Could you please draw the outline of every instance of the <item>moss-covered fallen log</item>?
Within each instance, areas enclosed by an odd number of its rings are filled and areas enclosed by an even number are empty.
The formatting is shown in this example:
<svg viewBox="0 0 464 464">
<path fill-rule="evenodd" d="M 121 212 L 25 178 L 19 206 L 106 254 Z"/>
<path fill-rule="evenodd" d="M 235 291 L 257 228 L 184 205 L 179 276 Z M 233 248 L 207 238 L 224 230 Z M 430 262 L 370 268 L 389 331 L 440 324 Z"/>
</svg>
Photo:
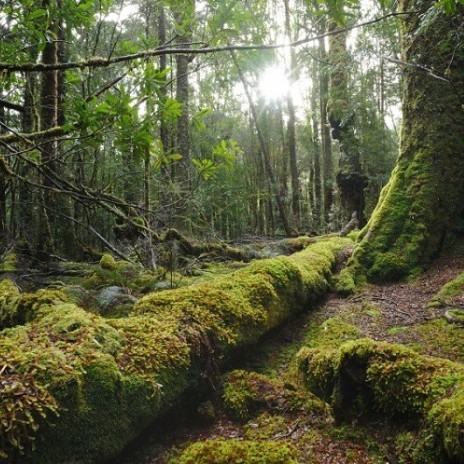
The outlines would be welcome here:
<svg viewBox="0 0 464 464">
<path fill-rule="evenodd" d="M 410 439 L 407 462 L 422 464 L 464 464 L 464 365 L 443 359 L 423 356 L 403 346 L 374 341 L 369 339 L 363 339 L 345 343 L 337 350 L 303 348 L 298 355 L 299 367 L 308 388 L 318 395 L 331 402 L 335 413 L 340 419 L 348 420 L 364 416 L 381 415 L 408 425 L 411 429 L 416 431 L 415 437 Z"/>
<path fill-rule="evenodd" d="M 64 301 L 61 293 L 34 294 L 22 295 L 11 284 L 3 284 L 5 299 L 0 294 L 0 305 L 10 305 L 5 312 L 8 326 L 14 321 L 22 324 L 2 330 L 0 340 L 0 457 L 4 462 L 39 463 L 92 463 L 104 461 L 115 455 L 145 427 L 165 413 L 187 390 L 207 377 L 215 365 L 232 351 L 253 344 L 270 329 L 281 323 L 293 313 L 307 308 L 328 290 L 331 269 L 339 252 L 352 242 L 347 239 L 332 239 L 317 243 L 297 254 L 256 262 L 243 269 L 205 284 L 149 295 L 138 301 L 131 316 L 123 319 L 105 319 Z"/>
</svg>

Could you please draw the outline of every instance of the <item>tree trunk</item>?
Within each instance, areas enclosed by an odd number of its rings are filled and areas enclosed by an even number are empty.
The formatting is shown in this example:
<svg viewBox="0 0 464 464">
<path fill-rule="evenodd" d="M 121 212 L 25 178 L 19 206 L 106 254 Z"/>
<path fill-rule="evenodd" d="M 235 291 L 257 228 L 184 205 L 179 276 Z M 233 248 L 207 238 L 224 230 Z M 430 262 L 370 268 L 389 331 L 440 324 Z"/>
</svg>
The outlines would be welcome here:
<svg viewBox="0 0 464 464">
<path fill-rule="evenodd" d="M 177 127 L 176 148 L 183 158 L 181 165 L 183 166 L 184 172 L 181 178 L 188 179 L 188 171 L 191 147 L 190 136 L 189 97 L 189 64 L 192 60 L 192 56 L 185 54 L 177 54 L 175 58 L 176 62 L 176 100 L 182 104 L 182 113 L 177 120 Z M 176 43 L 179 47 L 188 48 L 192 38 L 192 22 L 195 10 L 195 0 L 189 0 L 180 4 L 174 14 L 176 21 L 176 26 L 179 31 L 176 39 Z"/>
<path fill-rule="evenodd" d="M 434 1 L 403 0 L 401 7 L 403 11 L 416 12 L 406 16 L 402 25 L 402 42 L 404 69 L 403 121 L 399 156 L 390 181 L 381 193 L 381 197 L 369 222 L 362 232 L 354 257 L 355 270 L 365 273 L 370 280 L 388 280 L 400 278 L 419 272 L 428 262 L 440 253 L 445 243 L 464 233 L 464 141 L 462 134 L 464 123 L 463 99 L 464 93 L 464 49 L 459 43 L 460 37 L 456 31 L 464 25 L 463 16 L 464 8 L 460 5 L 458 15 L 447 16 L 433 7 Z"/>
<path fill-rule="evenodd" d="M 333 202 L 334 174 L 331 137 L 327 111 L 329 95 L 329 72 L 326 70 L 328 61 L 325 39 L 323 36 L 327 31 L 327 21 L 320 18 L 316 22 L 317 33 L 321 36 L 318 41 L 318 54 L 319 62 L 313 64 L 314 71 L 318 71 L 319 95 L 320 132 L 321 136 L 321 162 L 323 196 L 321 208 L 323 219 L 323 223 L 328 224 L 329 220 L 329 216 Z M 319 10 L 319 4 L 313 0 L 312 5 L 315 10 Z"/>
<path fill-rule="evenodd" d="M 340 155 L 339 166 L 336 177 L 340 192 L 342 213 L 349 218 L 353 212 L 357 212 L 361 226 L 365 224 L 364 213 L 365 202 L 364 197 L 364 190 L 367 185 L 367 180 L 362 171 L 360 158 L 359 141 L 355 132 L 355 115 L 351 104 L 348 86 L 348 55 L 345 32 L 339 32 L 329 37 L 330 51 L 330 56 L 335 65 L 330 74 L 330 89 L 328 107 L 328 117 L 332 130 L 332 137 L 340 143 Z M 338 32 L 342 28 L 332 19 L 328 27 L 331 32 Z"/>
<path fill-rule="evenodd" d="M 290 168 L 291 175 L 292 199 L 293 224 L 298 231 L 301 226 L 300 193 L 300 186 L 298 169 L 297 164 L 296 133 L 296 115 L 294 102 L 290 86 L 287 96 L 288 114 L 287 131 Z M 297 65 L 296 50 L 292 47 L 289 52 L 290 58 L 289 80 L 291 84 L 295 82 L 295 76 Z M 284 0 L 285 14 L 285 30 L 287 39 L 293 39 L 291 36 L 290 9 L 288 0 Z"/>
<path fill-rule="evenodd" d="M 42 199 L 42 208 L 38 228 L 38 247 L 41 254 L 41 258 L 45 259 L 53 247 L 53 235 L 51 227 L 50 218 L 54 211 L 54 195 L 51 190 L 54 185 L 49 176 L 50 171 L 55 171 L 57 156 L 57 145 L 55 141 L 46 140 L 42 145 L 41 152 L 41 159 L 44 174 L 42 179 L 42 183 L 44 188 L 41 193 Z M 57 125 L 58 111 L 58 71 L 47 71 L 42 73 L 41 80 L 40 114 L 41 126 L 41 130 L 49 129 Z M 42 52 L 42 63 L 46 65 L 52 65 L 58 63 L 58 42 L 55 40 L 48 40 Z M 58 36 L 58 28 L 56 23 L 50 25 L 50 30 L 54 32 L 54 37 Z M 48 10 L 50 6 L 49 0 L 43 0 L 43 7 Z"/>
<path fill-rule="evenodd" d="M 20 182 L 18 190 L 18 237 L 21 242 L 23 248 L 31 248 L 36 230 L 37 217 L 32 213 L 39 207 L 37 201 L 38 195 L 34 192 L 32 187 L 25 182 Z M 25 75 L 25 83 L 23 97 L 23 103 L 25 110 L 22 115 L 21 126 L 23 132 L 26 133 L 34 132 L 37 128 L 37 122 L 34 117 L 35 111 L 35 97 L 36 83 L 35 74 L 29 73 Z M 31 174 L 31 170 L 28 164 L 23 161 L 19 171 L 21 176 L 27 179 Z M 30 57 L 31 61 L 36 60 L 38 53 L 34 50 L 30 50 Z"/>
<path fill-rule="evenodd" d="M 276 178 L 272 167 L 270 154 L 266 139 L 259 123 L 259 116 L 258 111 L 250 93 L 249 87 L 244 74 L 233 51 L 230 51 L 231 55 L 238 72 L 241 81 L 243 85 L 250 108 L 251 113 L 258 137 L 264 161 L 264 166 L 269 182 L 270 195 L 273 196 L 276 202 L 279 215 L 284 231 L 287 236 L 291 236 L 292 232 L 289 226 L 287 219 L 284 202 L 280 195 Z M 270 213 L 271 215 L 272 207 Z"/>
<path fill-rule="evenodd" d="M 3 174 L 0 178 L 0 253 L 4 252 L 3 247 L 7 241 L 7 223 L 6 225 L 7 217 L 7 207 L 6 203 L 7 193 L 7 182 Z M 2 105 L 0 108 L 0 121 L 5 123 L 5 109 Z M 0 134 L 4 133 L 3 125 L 0 129 Z M 2 159 L 3 162 L 3 156 Z"/>
</svg>

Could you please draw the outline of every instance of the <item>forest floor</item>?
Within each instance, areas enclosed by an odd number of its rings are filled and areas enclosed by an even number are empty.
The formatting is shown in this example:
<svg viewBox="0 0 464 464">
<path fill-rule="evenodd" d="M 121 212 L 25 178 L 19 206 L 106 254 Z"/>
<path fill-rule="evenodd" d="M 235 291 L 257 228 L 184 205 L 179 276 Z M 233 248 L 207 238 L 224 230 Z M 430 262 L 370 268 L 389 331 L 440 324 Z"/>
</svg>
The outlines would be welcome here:
<svg viewBox="0 0 464 464">
<path fill-rule="evenodd" d="M 317 336 L 320 328 L 332 330 L 335 325 L 345 323 L 355 326 L 363 337 L 406 345 L 423 354 L 464 362 L 464 327 L 447 322 L 443 317 L 446 309 L 430 307 L 429 302 L 442 286 L 460 274 L 464 268 L 464 257 L 448 257 L 439 258 L 416 282 L 367 287 L 354 297 L 343 299 L 333 293 L 317 308 L 295 320 L 266 338 L 238 368 L 266 375 L 272 379 L 280 379 L 298 389 L 303 389 L 298 380 L 295 357 L 299 349 Z M 212 438 L 284 441 L 297 449 L 298 462 L 312 464 L 364 463 L 379 464 L 408 464 L 408 459 L 398 455 L 402 425 L 385 422 L 364 423 L 362 419 L 344 423 L 336 423 L 330 414 L 311 414 L 301 411 L 275 411 L 262 409 L 245 423 L 232 421 L 217 402 L 214 417 L 206 423 L 204 418 L 192 419 L 191 411 L 183 416 L 180 412 L 156 430 L 148 430 L 117 462 L 121 464 L 164 464 L 189 444 Z M 452 304 L 459 307 L 464 306 L 464 295 L 453 298 Z M 341 334 L 340 344 L 345 341 Z"/>
</svg>

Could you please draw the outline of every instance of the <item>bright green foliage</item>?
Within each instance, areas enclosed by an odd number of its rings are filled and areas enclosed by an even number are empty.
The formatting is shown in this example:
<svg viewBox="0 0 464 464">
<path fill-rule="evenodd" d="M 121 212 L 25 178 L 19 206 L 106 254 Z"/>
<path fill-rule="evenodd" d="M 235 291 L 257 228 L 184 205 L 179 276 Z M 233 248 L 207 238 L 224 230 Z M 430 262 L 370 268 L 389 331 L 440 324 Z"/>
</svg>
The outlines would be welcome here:
<svg viewBox="0 0 464 464">
<path fill-rule="evenodd" d="M 11 282 L 1 284 L 0 300 L 14 309 L 10 324 L 21 323 L 25 325 L 4 330 L 0 339 L 0 359 L 2 367 L 0 421 L 1 450 L 11 460 L 16 453 L 22 455 L 23 462 L 42 464 L 56 462 L 91 463 L 110 459 L 145 426 L 162 415 L 187 389 L 199 383 L 209 366 L 217 364 L 235 348 L 247 346 L 295 312 L 305 309 L 329 288 L 330 269 L 335 262 L 337 253 L 352 242 L 347 239 L 336 239 L 322 241 L 295 255 L 260 261 L 210 283 L 146 296 L 135 305 L 135 315 L 125 318 L 107 320 L 67 302 L 60 292 L 45 290 L 32 294 L 20 294 Z M 287 456 L 271 447 L 269 451 L 269 462 L 276 456 Z M 25 418 L 13 412 L 23 403 Z M 301 404 L 299 398 L 288 394 L 289 403 Z M 114 266 L 113 260 L 105 258 L 110 266 Z"/>
<path fill-rule="evenodd" d="M 330 398 L 336 414 L 343 418 L 380 413 L 403 422 L 407 421 L 419 430 L 419 441 L 414 462 L 434 464 L 438 462 L 463 462 L 464 450 L 464 437 L 462 433 L 464 422 L 464 406 L 462 393 L 464 385 L 464 367 L 460 364 L 437 358 L 422 356 L 411 350 L 402 346 L 362 339 L 344 344 L 337 350 L 310 350 L 304 349 L 298 354 L 300 368 L 308 388 L 322 387 L 324 396 Z"/>
<path fill-rule="evenodd" d="M 271 441 L 263 442 L 215 439 L 196 443 L 187 448 L 179 457 L 169 460 L 170 464 L 227 464 L 236 463 L 259 464 L 297 464 L 296 455 L 296 451 L 289 445 Z"/>
</svg>

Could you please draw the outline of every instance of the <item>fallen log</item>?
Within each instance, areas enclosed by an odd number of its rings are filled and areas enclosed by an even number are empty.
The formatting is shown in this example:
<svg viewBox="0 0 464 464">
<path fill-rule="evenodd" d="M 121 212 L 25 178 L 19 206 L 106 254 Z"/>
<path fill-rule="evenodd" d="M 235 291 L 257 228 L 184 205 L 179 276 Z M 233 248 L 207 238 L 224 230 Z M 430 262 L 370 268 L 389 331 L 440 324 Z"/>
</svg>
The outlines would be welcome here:
<svg viewBox="0 0 464 464">
<path fill-rule="evenodd" d="M 303 348 L 298 355 L 299 368 L 308 389 L 314 393 L 330 402 L 337 419 L 347 421 L 376 419 L 380 416 L 405 425 L 416 432 L 409 439 L 407 462 L 426 464 L 448 463 L 464 464 L 464 368 L 462 364 L 435 357 L 421 355 L 414 351 L 401 345 L 374 341 L 370 339 L 362 339 L 345 343 L 338 349 L 325 349 Z"/>
<path fill-rule="evenodd" d="M 65 301 L 62 294 L 38 292 L 21 297 L 12 285 L 4 285 L 10 322 L 18 313 L 23 324 L 2 330 L 0 340 L 0 461 L 8 463 L 34 464 L 57 463 L 89 464 L 111 459 L 146 427 L 169 410 L 187 390 L 207 379 L 216 365 L 233 351 L 256 343 L 261 336 L 299 311 L 306 310 L 328 290 L 331 270 L 339 253 L 352 242 L 348 239 L 335 238 L 321 241 L 294 255 L 258 261 L 243 269 L 205 284 L 147 295 L 138 301 L 131 316 L 119 319 L 105 319 Z"/>
</svg>

